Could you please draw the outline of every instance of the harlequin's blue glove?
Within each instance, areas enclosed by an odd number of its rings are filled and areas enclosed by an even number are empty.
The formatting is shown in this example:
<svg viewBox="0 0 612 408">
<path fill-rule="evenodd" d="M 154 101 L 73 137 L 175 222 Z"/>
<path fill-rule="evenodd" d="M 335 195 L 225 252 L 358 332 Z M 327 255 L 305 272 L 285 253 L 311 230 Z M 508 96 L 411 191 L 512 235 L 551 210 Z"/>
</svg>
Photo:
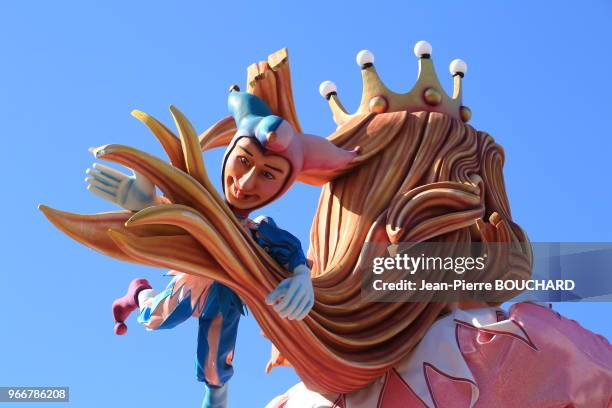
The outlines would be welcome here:
<svg viewBox="0 0 612 408">
<path fill-rule="evenodd" d="M 302 320 L 309 312 L 314 304 L 314 294 L 311 280 L 310 269 L 303 264 L 295 268 L 293 276 L 285 279 L 267 296 L 266 303 L 273 306 L 276 312 L 283 318 L 287 318 L 290 320 Z"/>
</svg>

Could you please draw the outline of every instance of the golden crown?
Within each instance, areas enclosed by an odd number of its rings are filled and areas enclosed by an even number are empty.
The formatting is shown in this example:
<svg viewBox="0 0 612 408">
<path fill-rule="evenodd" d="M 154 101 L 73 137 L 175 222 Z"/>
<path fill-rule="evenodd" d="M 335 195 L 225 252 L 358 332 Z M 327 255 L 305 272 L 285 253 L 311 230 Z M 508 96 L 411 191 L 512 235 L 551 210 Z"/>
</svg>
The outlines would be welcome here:
<svg viewBox="0 0 612 408">
<path fill-rule="evenodd" d="M 349 114 L 340 102 L 335 84 L 330 81 L 324 81 L 319 88 L 320 94 L 328 100 L 336 124 L 340 126 L 356 116 L 369 113 L 380 113 L 402 111 L 415 112 L 422 111 L 439 112 L 467 122 L 471 116 L 471 110 L 462 104 L 462 96 L 461 81 L 467 71 L 467 66 L 465 62 L 459 59 L 452 60 L 449 68 L 454 80 L 454 90 L 452 98 L 444 91 L 438 79 L 431 57 L 432 46 L 426 41 L 419 41 L 414 48 L 414 52 L 419 60 L 419 71 L 416 84 L 409 92 L 401 94 L 393 92 L 387 88 L 378 75 L 374 66 L 374 54 L 368 50 L 362 50 L 356 55 L 356 60 L 361 69 L 363 88 L 360 106 L 354 114 Z"/>
</svg>

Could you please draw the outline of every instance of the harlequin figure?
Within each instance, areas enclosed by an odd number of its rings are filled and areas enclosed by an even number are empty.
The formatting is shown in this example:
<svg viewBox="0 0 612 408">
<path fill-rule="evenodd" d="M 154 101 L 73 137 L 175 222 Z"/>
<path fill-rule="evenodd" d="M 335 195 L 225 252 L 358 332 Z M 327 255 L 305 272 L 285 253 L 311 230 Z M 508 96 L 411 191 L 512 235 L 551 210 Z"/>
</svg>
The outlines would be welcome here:
<svg viewBox="0 0 612 408">
<path fill-rule="evenodd" d="M 282 267 L 294 274 L 281 282 L 266 300 L 284 318 L 302 320 L 313 306 L 314 299 L 308 264 L 298 239 L 286 231 L 279 228 L 271 218 L 259 217 L 254 220 L 247 218 L 250 212 L 275 200 L 288 190 L 302 170 L 342 168 L 355 157 L 357 153 L 338 148 L 326 140 L 315 136 L 296 133 L 290 123 L 273 114 L 263 101 L 256 96 L 233 88 L 228 98 L 228 107 L 236 123 L 237 130 L 225 153 L 222 172 L 224 195 L 227 203 L 255 240 Z M 116 334 L 125 334 L 127 327 L 124 322 L 130 313 L 138 308 L 140 313 L 137 321 L 152 330 L 172 328 L 193 316 L 199 319 L 197 355 L 197 378 L 208 385 L 203 407 L 222 407 L 226 405 L 227 389 L 226 385 L 233 373 L 232 361 L 240 316 L 244 313 L 243 302 L 231 289 L 217 282 L 171 270 L 172 279 L 164 291 L 156 293 L 145 278 L 132 281 L 125 296 L 113 302 Z M 164 199 L 155 195 L 155 187 L 150 181 L 138 174 L 130 177 L 106 166 L 96 164 L 88 172 L 89 190 L 129 210 L 137 211 L 150 206 L 164 203 Z"/>
</svg>

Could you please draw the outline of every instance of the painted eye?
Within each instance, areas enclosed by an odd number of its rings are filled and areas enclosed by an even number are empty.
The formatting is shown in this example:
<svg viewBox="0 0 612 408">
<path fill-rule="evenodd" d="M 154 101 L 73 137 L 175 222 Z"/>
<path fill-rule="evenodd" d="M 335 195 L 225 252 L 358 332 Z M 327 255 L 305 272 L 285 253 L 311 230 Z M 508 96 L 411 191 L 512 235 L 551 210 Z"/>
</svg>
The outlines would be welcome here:
<svg viewBox="0 0 612 408">
<path fill-rule="evenodd" d="M 243 156 L 239 156 L 239 159 L 241 163 L 245 166 L 249 166 L 250 164 L 249 160 L 245 157 Z"/>
<path fill-rule="evenodd" d="M 262 175 L 266 178 L 270 180 L 274 180 L 275 179 L 274 175 L 267 171 L 263 171 L 265 172 L 262 172 Z"/>
</svg>

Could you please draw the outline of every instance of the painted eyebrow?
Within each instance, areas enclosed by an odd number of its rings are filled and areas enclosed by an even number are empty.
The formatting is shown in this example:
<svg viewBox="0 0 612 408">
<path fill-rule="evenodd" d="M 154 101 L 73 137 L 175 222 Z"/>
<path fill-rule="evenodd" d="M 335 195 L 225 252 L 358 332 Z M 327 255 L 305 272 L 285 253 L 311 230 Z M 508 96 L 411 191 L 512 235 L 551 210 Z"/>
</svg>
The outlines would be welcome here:
<svg viewBox="0 0 612 408">
<path fill-rule="evenodd" d="M 242 146 L 238 146 L 238 147 L 250 156 L 253 157 L 253 154 L 249 151 L 243 147 Z"/>
<path fill-rule="evenodd" d="M 264 166 L 272 169 L 273 170 L 274 170 L 282 174 L 284 174 L 284 171 L 278 168 L 272 166 L 268 164 L 265 164 Z"/>
<path fill-rule="evenodd" d="M 284 174 L 284 171 L 276 167 L 272 166 L 268 164 L 263 165 L 281 174 Z M 252 157 L 253 157 L 253 154 L 245 148 L 242 146 L 238 146 L 239 148 Z"/>
</svg>

